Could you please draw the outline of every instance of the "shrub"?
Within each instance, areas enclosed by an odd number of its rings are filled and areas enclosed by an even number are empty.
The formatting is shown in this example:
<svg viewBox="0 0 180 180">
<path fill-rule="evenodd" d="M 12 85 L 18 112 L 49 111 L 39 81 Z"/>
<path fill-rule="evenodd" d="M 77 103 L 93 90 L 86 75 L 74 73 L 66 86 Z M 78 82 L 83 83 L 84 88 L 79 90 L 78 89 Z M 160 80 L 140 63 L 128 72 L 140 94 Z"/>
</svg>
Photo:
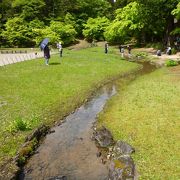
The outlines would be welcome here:
<svg viewBox="0 0 180 180">
<path fill-rule="evenodd" d="M 31 125 L 26 121 L 20 117 L 17 118 L 5 129 L 11 133 L 19 131 L 23 131 L 30 130 L 31 129 Z"/>
<path fill-rule="evenodd" d="M 24 131 L 30 129 L 30 125 L 24 120 L 20 117 L 16 118 L 16 120 L 14 121 L 14 125 L 16 129 L 17 130 Z"/>
<path fill-rule="evenodd" d="M 139 52 L 135 53 L 135 56 L 138 57 L 146 57 L 147 55 L 147 53 L 143 52 Z"/>
<path fill-rule="evenodd" d="M 179 63 L 173 60 L 169 60 L 167 61 L 166 61 L 165 65 L 168 67 L 173 66 L 177 66 L 178 64 Z"/>
<path fill-rule="evenodd" d="M 86 39 L 92 41 L 93 39 L 97 40 L 101 40 L 105 38 L 104 37 L 103 33 L 104 33 L 106 29 L 109 24 L 109 20 L 105 17 L 98 17 L 94 19 L 93 18 L 89 18 L 87 22 L 88 23 L 84 25 L 83 35 L 84 35 Z"/>
</svg>

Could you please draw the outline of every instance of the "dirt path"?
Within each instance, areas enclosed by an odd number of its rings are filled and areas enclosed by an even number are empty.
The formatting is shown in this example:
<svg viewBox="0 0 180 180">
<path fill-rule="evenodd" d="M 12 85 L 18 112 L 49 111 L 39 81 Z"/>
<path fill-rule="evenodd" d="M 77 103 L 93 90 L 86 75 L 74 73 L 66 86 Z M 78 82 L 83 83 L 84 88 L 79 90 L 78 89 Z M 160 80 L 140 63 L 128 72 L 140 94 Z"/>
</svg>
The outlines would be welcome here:
<svg viewBox="0 0 180 180">
<path fill-rule="evenodd" d="M 161 56 L 157 56 L 156 53 L 157 50 L 153 49 L 155 48 L 137 48 L 139 49 L 134 49 L 134 51 L 143 52 L 147 53 L 148 55 L 152 57 L 152 60 L 161 66 L 163 66 L 167 60 L 172 59 L 170 60 L 180 61 L 180 52 L 177 53 L 172 55 L 168 55 L 164 53 L 163 52 Z"/>
</svg>

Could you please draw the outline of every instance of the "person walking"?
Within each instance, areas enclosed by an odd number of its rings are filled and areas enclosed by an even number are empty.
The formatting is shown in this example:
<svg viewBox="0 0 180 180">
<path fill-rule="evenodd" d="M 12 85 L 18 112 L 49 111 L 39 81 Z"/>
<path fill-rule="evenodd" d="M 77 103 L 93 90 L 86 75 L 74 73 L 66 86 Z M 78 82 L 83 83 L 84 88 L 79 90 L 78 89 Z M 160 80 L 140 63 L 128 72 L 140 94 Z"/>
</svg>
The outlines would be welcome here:
<svg viewBox="0 0 180 180">
<path fill-rule="evenodd" d="M 105 54 L 109 53 L 108 52 L 108 43 L 105 43 Z"/>
<path fill-rule="evenodd" d="M 124 46 L 120 45 L 119 48 L 121 55 L 122 59 L 124 56 Z"/>
<path fill-rule="evenodd" d="M 44 53 L 45 63 L 47 65 L 49 65 L 50 54 L 50 50 L 47 44 L 44 49 Z"/>
<path fill-rule="evenodd" d="M 128 56 L 130 59 L 131 55 L 131 49 L 130 45 L 127 46 L 128 50 Z"/>
<path fill-rule="evenodd" d="M 63 50 L 61 42 L 59 42 L 57 46 L 58 50 L 59 48 L 60 57 L 62 57 L 62 54 Z"/>
</svg>

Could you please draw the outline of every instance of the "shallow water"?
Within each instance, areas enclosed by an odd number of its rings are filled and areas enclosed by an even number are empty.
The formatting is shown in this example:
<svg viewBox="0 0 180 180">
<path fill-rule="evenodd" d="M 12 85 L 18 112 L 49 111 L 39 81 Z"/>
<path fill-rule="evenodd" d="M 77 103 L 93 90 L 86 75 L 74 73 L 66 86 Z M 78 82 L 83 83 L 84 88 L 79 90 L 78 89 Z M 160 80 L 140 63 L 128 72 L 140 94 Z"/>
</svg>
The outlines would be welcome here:
<svg viewBox="0 0 180 180">
<path fill-rule="evenodd" d="M 67 117 L 62 125 L 53 128 L 55 132 L 46 136 L 46 138 L 38 149 L 36 154 L 32 156 L 24 168 L 24 170 L 17 179 L 24 180 L 22 179 L 31 180 L 29 179 L 38 180 L 66 179 L 69 180 L 104 180 L 108 179 L 108 169 L 106 165 L 102 164 L 101 157 L 97 159 L 97 155 L 98 150 L 94 143 L 91 139 L 92 133 L 92 128 L 93 124 L 96 120 L 97 114 L 103 110 L 103 108 L 109 98 L 110 99 L 116 92 L 116 88 L 115 83 L 110 83 L 99 90 L 96 95 L 90 101 L 83 105 L 72 114 Z M 144 68 L 138 73 L 142 74 L 150 72 L 154 69 L 150 64 L 144 63 Z"/>
<path fill-rule="evenodd" d="M 98 159 L 96 155 L 97 149 L 93 141 L 91 141 L 92 129 L 91 130 L 92 125 L 96 120 L 97 115 L 103 108 L 106 102 L 110 97 L 116 93 L 115 85 L 107 85 L 102 88 L 94 98 L 86 104 L 82 106 L 73 113 L 66 118 L 64 123 L 60 126 L 54 127 L 55 132 L 49 135 L 48 134 L 43 143 L 38 149 L 38 153 L 33 156 L 29 161 L 25 167 L 24 173 L 18 179 L 57 179 L 63 176 L 67 177 L 67 179 L 80 180 L 82 179 L 103 180 L 107 178 L 108 172 L 107 167 L 102 164 L 100 158 Z"/>
</svg>

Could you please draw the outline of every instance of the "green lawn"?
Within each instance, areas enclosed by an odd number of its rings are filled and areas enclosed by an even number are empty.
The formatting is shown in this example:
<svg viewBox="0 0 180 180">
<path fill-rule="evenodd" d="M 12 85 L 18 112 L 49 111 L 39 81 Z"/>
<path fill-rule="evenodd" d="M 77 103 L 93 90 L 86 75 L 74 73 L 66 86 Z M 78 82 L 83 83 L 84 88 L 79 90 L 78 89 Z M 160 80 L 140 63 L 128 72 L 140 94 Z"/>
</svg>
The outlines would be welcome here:
<svg viewBox="0 0 180 180">
<path fill-rule="evenodd" d="M 65 115 L 73 110 L 82 103 L 85 99 L 89 97 L 93 91 L 107 81 L 107 80 L 129 71 L 136 69 L 138 65 L 120 59 L 120 56 L 114 55 L 113 50 L 107 55 L 104 54 L 104 50 L 101 48 L 91 48 L 77 51 L 64 50 L 63 58 L 60 60 L 59 55 L 55 55 L 51 57 L 50 63 L 49 67 L 44 65 L 44 59 L 33 60 L 10 65 L 2 67 L 0 67 L 0 147 L 0 165 L 6 160 L 14 156 L 20 146 L 23 142 L 26 135 L 32 131 L 28 129 L 33 129 L 44 123 L 51 124 L 52 122 L 60 120 Z"/>
<path fill-rule="evenodd" d="M 180 66 L 172 68 L 165 68 L 157 70 L 150 74 L 139 77 L 110 100 L 106 108 L 99 118 L 99 125 L 104 125 L 111 130 L 116 140 L 121 139 L 131 144 L 137 150 L 133 157 L 138 169 L 140 175 L 140 179 L 145 180 L 176 180 L 180 179 L 180 167 L 179 163 L 180 157 L 180 115 L 180 98 L 179 94 L 180 90 Z"/>
</svg>

